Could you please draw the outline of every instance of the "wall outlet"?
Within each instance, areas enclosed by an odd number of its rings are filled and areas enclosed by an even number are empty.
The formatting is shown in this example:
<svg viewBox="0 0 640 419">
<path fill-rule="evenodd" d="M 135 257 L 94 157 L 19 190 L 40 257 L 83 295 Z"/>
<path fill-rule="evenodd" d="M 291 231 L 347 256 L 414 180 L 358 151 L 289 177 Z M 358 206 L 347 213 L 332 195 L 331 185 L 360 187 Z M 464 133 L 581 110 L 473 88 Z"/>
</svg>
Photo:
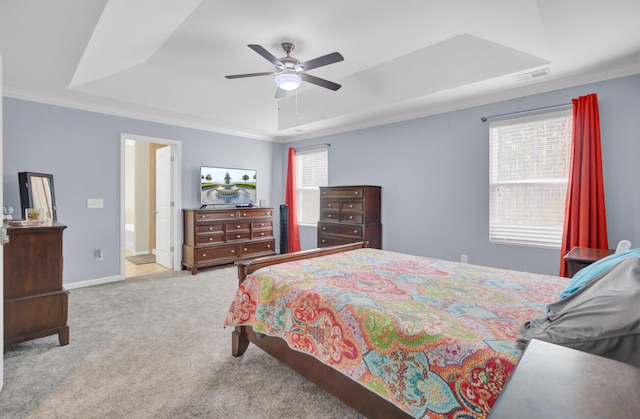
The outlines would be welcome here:
<svg viewBox="0 0 640 419">
<path fill-rule="evenodd" d="M 95 260 L 98 261 L 103 261 L 103 253 L 101 249 L 95 251 Z"/>
<path fill-rule="evenodd" d="M 464 254 L 462 254 L 461 257 L 461 263 L 468 263 L 468 256 Z"/>
</svg>

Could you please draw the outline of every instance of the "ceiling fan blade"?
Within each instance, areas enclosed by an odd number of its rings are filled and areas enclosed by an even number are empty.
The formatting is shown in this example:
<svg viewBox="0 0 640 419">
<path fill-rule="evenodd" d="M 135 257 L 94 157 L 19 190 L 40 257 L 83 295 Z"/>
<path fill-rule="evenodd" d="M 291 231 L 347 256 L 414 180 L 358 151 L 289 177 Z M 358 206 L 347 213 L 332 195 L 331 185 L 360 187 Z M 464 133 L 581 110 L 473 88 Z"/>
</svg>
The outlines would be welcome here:
<svg viewBox="0 0 640 419">
<path fill-rule="evenodd" d="M 313 76 L 308 74 L 303 74 L 302 77 L 304 81 L 332 90 L 336 91 L 341 88 L 341 85 L 324 79 Z"/>
<path fill-rule="evenodd" d="M 260 76 L 272 75 L 275 72 L 261 72 L 259 73 L 250 73 L 244 74 L 228 75 L 224 77 L 228 79 L 242 78 Z"/>
<path fill-rule="evenodd" d="M 279 88 L 278 87 L 275 94 L 275 98 L 278 99 L 284 98 L 286 95 L 286 90 Z"/>
<path fill-rule="evenodd" d="M 255 44 L 250 44 L 247 46 L 263 57 L 273 64 L 275 66 L 283 66 L 282 62 L 263 47 L 259 45 Z"/>
<path fill-rule="evenodd" d="M 344 60 L 344 57 L 338 52 L 334 52 L 299 64 L 304 68 L 305 71 L 327 65 L 335 63 Z"/>
</svg>

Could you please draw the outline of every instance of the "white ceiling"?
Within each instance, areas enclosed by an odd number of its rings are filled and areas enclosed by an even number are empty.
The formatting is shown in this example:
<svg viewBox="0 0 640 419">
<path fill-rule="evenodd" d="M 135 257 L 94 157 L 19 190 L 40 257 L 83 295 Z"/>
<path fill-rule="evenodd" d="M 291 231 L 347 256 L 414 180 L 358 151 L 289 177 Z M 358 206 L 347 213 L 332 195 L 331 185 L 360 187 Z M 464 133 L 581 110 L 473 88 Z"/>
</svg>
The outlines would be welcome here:
<svg viewBox="0 0 640 419">
<path fill-rule="evenodd" d="M 329 0 L 312 2 L 281 0 L 255 0 L 229 1 L 197 0 L 0 0 L 0 52 L 4 59 L 4 95 L 255 138 L 285 142 L 443 112 L 594 81 L 640 73 L 640 0 L 405 0 L 401 1 Z M 343 85 L 337 92 L 306 83 L 282 100 L 274 100 L 275 86 L 272 76 L 228 80 L 224 75 L 273 71 L 273 65 L 246 46 L 258 43 L 277 57 L 285 56 L 279 44 L 288 40 L 296 45 L 292 55 L 303 62 L 338 50 L 346 60 L 308 72 Z M 547 75 L 518 81 L 516 76 L 548 68 Z"/>
</svg>

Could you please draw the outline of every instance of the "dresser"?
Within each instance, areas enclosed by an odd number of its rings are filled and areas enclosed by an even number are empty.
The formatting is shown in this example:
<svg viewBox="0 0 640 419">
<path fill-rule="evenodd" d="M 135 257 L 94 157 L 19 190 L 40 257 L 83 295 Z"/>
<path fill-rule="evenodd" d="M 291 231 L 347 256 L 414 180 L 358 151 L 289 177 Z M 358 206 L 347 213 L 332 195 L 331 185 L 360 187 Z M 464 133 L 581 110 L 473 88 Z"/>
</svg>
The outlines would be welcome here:
<svg viewBox="0 0 640 419">
<path fill-rule="evenodd" d="M 382 240 L 381 209 L 381 186 L 346 186 L 320 187 L 320 219 L 318 225 L 318 247 L 324 247 L 352 243 L 362 241 L 369 241 L 369 247 L 376 248 L 381 248 Z"/>
<path fill-rule="evenodd" d="M 182 249 L 182 266 L 186 269 L 191 269 L 191 274 L 196 274 L 198 268 L 207 267 L 231 263 L 239 260 L 271 255 L 275 254 L 275 239 L 273 235 L 273 208 L 241 208 L 239 209 L 183 209 L 184 229 L 184 239 Z"/>
<path fill-rule="evenodd" d="M 63 288 L 63 232 L 67 227 L 55 221 L 47 225 L 39 226 L 7 226 L 9 241 L 4 247 L 4 264 L 3 268 L 4 282 L 4 348 L 17 343 L 56 334 L 61 345 L 67 345 L 69 341 L 69 328 L 67 324 L 68 298 L 68 291 Z"/>
</svg>

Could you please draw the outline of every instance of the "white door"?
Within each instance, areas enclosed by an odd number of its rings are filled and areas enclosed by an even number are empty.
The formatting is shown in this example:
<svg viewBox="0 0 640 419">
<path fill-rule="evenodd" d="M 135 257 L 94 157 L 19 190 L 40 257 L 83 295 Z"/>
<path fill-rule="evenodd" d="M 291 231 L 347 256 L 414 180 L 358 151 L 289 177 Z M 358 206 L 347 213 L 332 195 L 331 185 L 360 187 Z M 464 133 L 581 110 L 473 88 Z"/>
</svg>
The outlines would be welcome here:
<svg viewBox="0 0 640 419">
<path fill-rule="evenodd" d="M 171 207 L 172 195 L 171 191 L 172 187 L 171 183 L 172 175 L 172 146 L 166 146 L 156 150 L 156 263 L 172 270 L 171 237 Z"/>
<path fill-rule="evenodd" d="M 3 150 L 2 137 L 3 130 L 2 123 L 2 117 L 3 113 L 2 108 L 2 99 L 0 102 L 0 173 L 3 173 L 3 163 L 2 148 Z M 4 325 L 3 314 L 4 310 L 0 310 L 0 347 L 4 347 L 3 338 L 4 334 L 3 325 Z M 3 384 L 3 357 L 0 357 L 0 391 L 2 390 Z M 0 289 L 0 301 L 4 301 L 3 294 L 4 283 L 3 280 L 3 270 L 0 268 L 0 281 L 3 285 Z M 0 54 L 0 99 L 2 98 L 2 57 Z M 0 205 L 3 205 L 3 199 L 2 182 L 0 182 Z M 3 266 L 3 250 L 1 245 L 0 248 L 0 266 Z"/>
</svg>

